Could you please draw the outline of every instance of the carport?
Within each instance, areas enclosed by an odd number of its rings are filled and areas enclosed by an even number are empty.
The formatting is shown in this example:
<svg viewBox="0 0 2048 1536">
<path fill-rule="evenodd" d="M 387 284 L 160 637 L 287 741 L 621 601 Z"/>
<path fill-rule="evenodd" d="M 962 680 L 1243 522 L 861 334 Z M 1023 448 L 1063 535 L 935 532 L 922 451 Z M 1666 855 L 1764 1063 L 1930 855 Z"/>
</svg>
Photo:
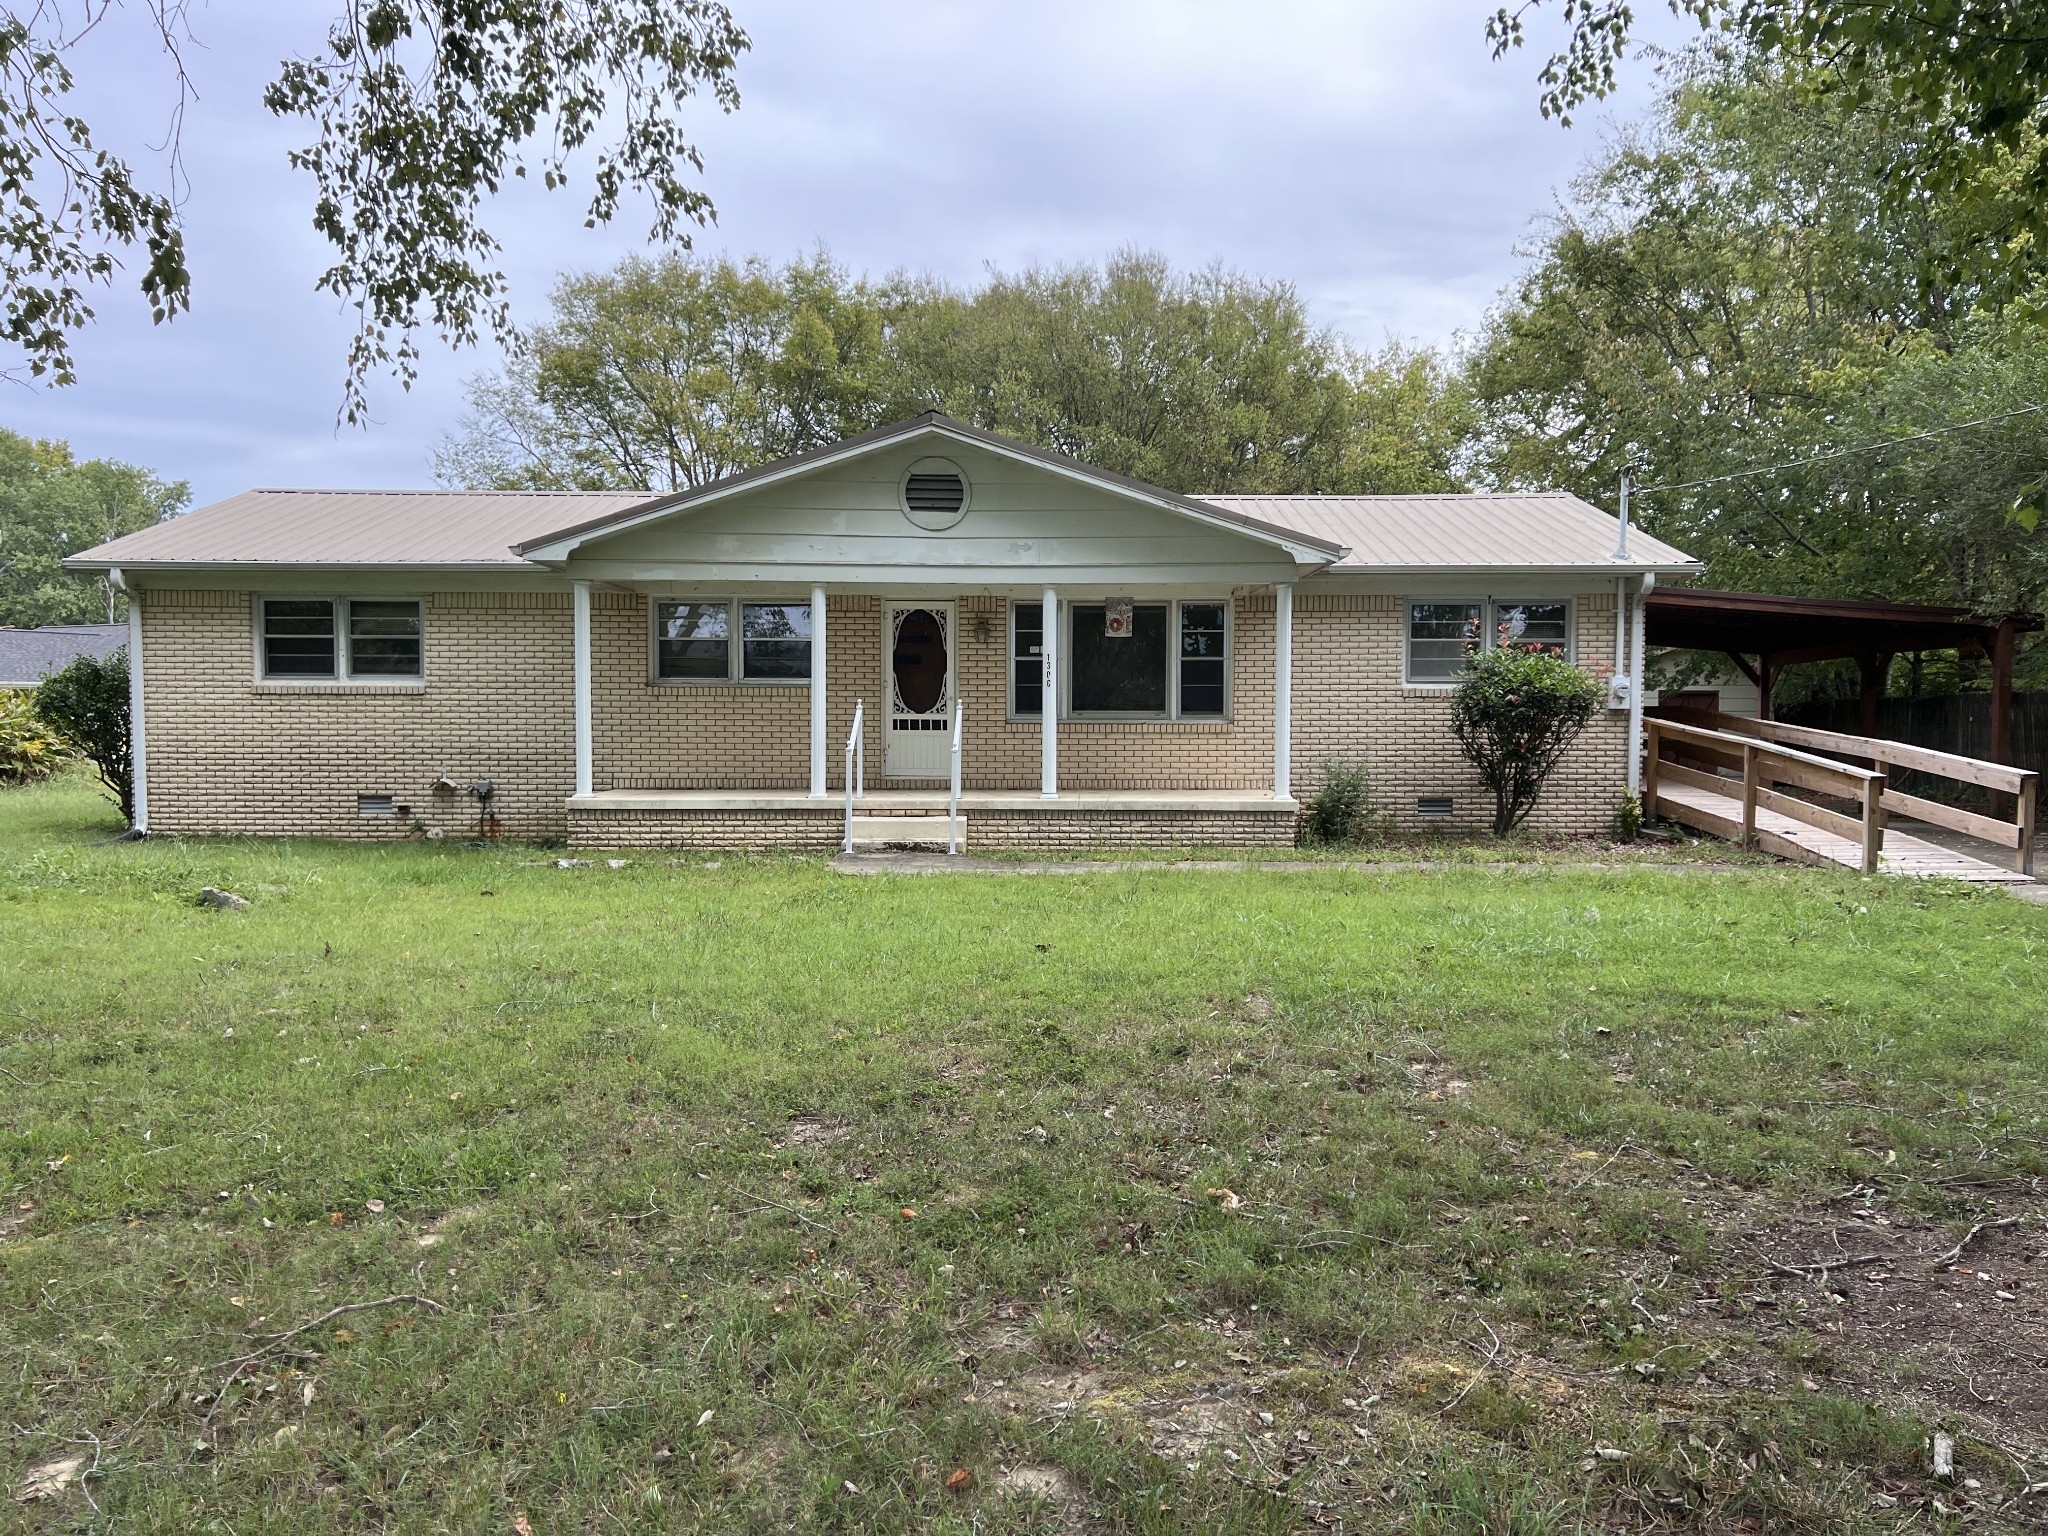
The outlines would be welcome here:
<svg viewBox="0 0 2048 1536">
<path fill-rule="evenodd" d="M 2011 722 L 2014 661 L 2018 634 L 2042 629 L 2042 615 L 2017 613 L 1991 619 L 1960 608 L 1856 599 L 1801 597 L 1683 587 L 1657 587 L 1646 597 L 1645 636 L 1651 646 L 1723 653 L 1759 690 L 1759 718 L 1770 720 L 1772 692 L 1785 667 L 1801 662 L 1851 659 L 1859 666 L 1862 733 L 1876 734 L 1877 708 L 1893 658 L 1901 654 L 1952 649 L 1966 657 L 1988 657 L 1992 670 L 1992 758 L 2000 763 L 2012 762 Z"/>
</svg>

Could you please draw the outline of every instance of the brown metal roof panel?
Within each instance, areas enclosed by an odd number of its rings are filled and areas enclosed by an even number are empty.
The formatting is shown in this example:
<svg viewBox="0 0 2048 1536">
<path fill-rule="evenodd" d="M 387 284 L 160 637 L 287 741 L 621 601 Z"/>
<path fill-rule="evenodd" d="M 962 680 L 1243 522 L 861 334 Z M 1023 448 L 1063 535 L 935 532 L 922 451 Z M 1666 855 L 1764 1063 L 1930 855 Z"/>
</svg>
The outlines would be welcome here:
<svg viewBox="0 0 2048 1536">
<path fill-rule="evenodd" d="M 348 491 L 254 490 L 102 544 L 73 558 L 87 563 L 402 564 L 525 564 L 511 546 L 577 512 L 624 512 L 653 499 L 650 492 Z"/>
</svg>

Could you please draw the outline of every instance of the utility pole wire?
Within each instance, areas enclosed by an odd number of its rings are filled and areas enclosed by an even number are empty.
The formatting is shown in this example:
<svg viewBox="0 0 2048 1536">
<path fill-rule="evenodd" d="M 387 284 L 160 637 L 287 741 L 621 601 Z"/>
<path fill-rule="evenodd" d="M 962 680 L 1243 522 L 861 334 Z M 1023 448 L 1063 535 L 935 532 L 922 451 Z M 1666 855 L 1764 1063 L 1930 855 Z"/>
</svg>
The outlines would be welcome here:
<svg viewBox="0 0 2048 1536">
<path fill-rule="evenodd" d="M 1629 486 L 1634 496 L 1691 489 L 1731 482 L 1804 466 L 1881 450 L 2036 413 L 2048 408 L 2048 404 L 2031 404 L 2011 411 L 1878 442 L 1824 452 L 1777 464 L 1689 481 L 1648 486 Z"/>
</svg>

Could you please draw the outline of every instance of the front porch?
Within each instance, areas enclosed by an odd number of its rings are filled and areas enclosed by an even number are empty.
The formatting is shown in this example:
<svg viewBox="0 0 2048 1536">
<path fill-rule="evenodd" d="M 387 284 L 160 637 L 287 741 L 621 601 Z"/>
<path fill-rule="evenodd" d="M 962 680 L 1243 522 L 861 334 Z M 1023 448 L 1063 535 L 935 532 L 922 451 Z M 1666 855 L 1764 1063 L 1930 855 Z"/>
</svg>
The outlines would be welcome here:
<svg viewBox="0 0 2048 1536">
<path fill-rule="evenodd" d="M 1297 803 L 1263 792 L 1188 790 L 1125 791 L 1068 789 L 1052 800 L 1035 791 L 963 790 L 959 802 L 962 843 L 975 849 L 1175 846 L 1278 847 L 1294 842 Z M 827 850 L 839 848 L 846 833 L 846 800 L 813 798 L 804 790 L 683 790 L 611 789 L 574 796 L 568 806 L 569 842 L 577 848 L 668 847 Z M 853 800 L 856 829 L 876 841 L 880 821 L 901 821 L 903 842 L 946 841 L 950 803 L 947 791 L 875 789 Z"/>
</svg>

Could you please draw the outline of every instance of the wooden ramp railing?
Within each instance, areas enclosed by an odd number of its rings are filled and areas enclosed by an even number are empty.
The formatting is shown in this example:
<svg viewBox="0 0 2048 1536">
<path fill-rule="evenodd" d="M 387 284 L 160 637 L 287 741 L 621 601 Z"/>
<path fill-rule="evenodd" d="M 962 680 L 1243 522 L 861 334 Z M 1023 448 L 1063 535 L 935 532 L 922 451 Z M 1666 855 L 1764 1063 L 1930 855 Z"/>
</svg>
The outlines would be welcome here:
<svg viewBox="0 0 2048 1536">
<path fill-rule="evenodd" d="M 2013 869 L 2021 875 L 2034 873 L 2034 832 L 2038 810 L 2038 775 L 2030 770 L 1934 750 L 1870 735 L 1857 735 L 1702 711 L 1673 711 L 1674 719 L 1653 719 L 1644 725 L 1687 727 L 1764 741 L 1774 748 L 1805 748 L 1794 757 L 1820 752 L 1864 760 L 1879 781 L 1875 816 L 1864 814 L 1864 837 L 1874 820 L 1880 851 L 1884 845 L 1884 826 L 1892 810 L 2010 850 Z M 1983 788 L 1993 793 L 1993 809 L 2010 815 L 1989 815 L 1898 791 L 1883 781 L 1885 768 L 1905 768 Z M 1774 809 L 1804 820 L 1782 803 L 1785 797 L 1774 797 Z M 1789 781 L 1801 787 L 1832 794 L 1827 786 Z M 1645 755 L 1653 765 L 1659 755 L 1654 745 Z M 1822 759 L 1831 769 L 1850 766 Z"/>
<path fill-rule="evenodd" d="M 1882 774 L 1730 732 L 1654 718 L 1645 721 L 1647 737 L 1644 801 L 1646 815 L 1674 819 L 1784 857 L 1813 860 L 1815 848 L 1787 837 L 1780 829 L 1758 823 L 1761 809 L 1845 839 L 1857 848 L 1863 871 L 1877 873 L 1883 841 Z M 1857 802 L 1862 812 L 1854 817 L 1778 791 L 1783 784 Z M 1688 747 L 1694 759 L 1741 769 L 1740 786 L 1718 773 L 1665 758 L 1667 746 Z M 1674 784 L 1708 792 L 1708 800 L 1664 793 L 1666 786 Z M 1739 815 L 1731 817 L 1713 800 L 1725 800 L 1739 806 Z"/>
</svg>

